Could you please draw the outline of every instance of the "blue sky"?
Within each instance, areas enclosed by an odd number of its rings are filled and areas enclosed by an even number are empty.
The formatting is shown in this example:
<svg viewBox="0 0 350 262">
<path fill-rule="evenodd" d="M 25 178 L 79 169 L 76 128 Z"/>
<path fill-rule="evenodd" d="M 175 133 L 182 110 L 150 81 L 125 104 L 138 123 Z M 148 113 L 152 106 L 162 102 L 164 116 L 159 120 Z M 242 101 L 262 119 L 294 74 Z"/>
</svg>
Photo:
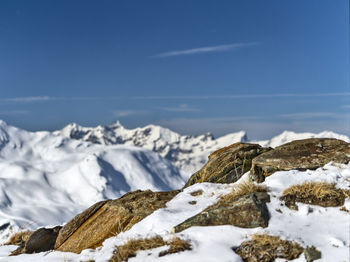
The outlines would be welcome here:
<svg viewBox="0 0 350 262">
<path fill-rule="evenodd" d="M 316 132 L 330 130 L 350 135 L 349 40 L 349 3 L 344 0 L 288 0 L 180 1 L 156 0 L 146 1 L 91 1 L 87 0 L 33 1 L 2 0 L 0 4 L 0 118 L 11 124 L 30 130 L 51 130 L 58 129 L 71 122 L 89 126 L 100 124 L 104 125 L 116 120 L 130 128 L 152 123 L 162 125 L 184 134 L 196 134 L 211 132 L 218 136 L 245 129 L 251 138 L 266 138 L 285 130 Z"/>
</svg>

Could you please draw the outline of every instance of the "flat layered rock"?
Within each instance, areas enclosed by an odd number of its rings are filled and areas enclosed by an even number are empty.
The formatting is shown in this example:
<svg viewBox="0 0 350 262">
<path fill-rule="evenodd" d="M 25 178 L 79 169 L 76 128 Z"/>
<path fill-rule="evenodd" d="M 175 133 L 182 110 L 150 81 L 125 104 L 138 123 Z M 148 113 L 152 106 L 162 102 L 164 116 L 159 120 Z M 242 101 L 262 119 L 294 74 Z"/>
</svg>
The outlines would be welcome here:
<svg viewBox="0 0 350 262">
<path fill-rule="evenodd" d="M 121 232 L 129 229 L 135 224 L 152 213 L 157 209 L 165 207 L 166 203 L 179 193 L 179 191 L 161 192 L 153 192 L 149 190 L 143 191 L 140 190 L 131 192 L 118 199 L 105 201 L 97 203 L 86 211 L 78 215 L 64 226 L 60 232 L 55 245 L 55 249 L 59 251 L 79 253 L 83 250 L 89 248 L 95 248 L 102 245 L 103 241 L 108 238 L 117 235 Z"/>
<path fill-rule="evenodd" d="M 216 183 L 231 183 L 235 182 L 245 173 L 251 169 L 252 163 L 252 159 L 265 152 L 269 151 L 271 149 L 264 148 L 257 144 L 241 143 L 239 142 L 218 150 L 209 155 L 209 159 L 205 166 L 197 172 L 191 176 L 185 186 L 186 187 L 190 186 L 197 183 L 207 182 Z"/>
<path fill-rule="evenodd" d="M 257 192 L 239 198 L 232 201 L 229 199 L 222 200 L 206 209 L 200 213 L 188 219 L 182 223 L 174 227 L 173 230 L 175 233 L 180 232 L 192 226 L 204 226 L 227 225 L 231 225 L 245 228 L 266 227 L 268 226 L 269 216 L 266 202 L 270 201 L 269 195 L 265 192 Z"/>
<path fill-rule="evenodd" d="M 313 170 L 323 166 L 332 161 L 338 163 L 348 163 L 350 160 L 350 144 L 338 139 L 324 138 L 312 138 L 310 139 L 298 140 L 285 144 L 265 153 L 261 154 L 253 159 L 252 162 L 251 176 L 252 180 L 259 182 L 263 182 L 265 178 L 277 171 L 300 170 L 305 170 L 309 169 Z"/>
</svg>

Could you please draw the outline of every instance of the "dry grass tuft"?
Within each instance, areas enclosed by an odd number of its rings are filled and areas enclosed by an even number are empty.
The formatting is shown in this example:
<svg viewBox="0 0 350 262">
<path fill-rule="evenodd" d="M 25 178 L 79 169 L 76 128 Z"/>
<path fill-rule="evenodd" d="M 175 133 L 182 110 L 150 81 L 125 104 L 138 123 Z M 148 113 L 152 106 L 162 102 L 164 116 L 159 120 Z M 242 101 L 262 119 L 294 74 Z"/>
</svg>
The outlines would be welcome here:
<svg viewBox="0 0 350 262">
<path fill-rule="evenodd" d="M 152 249 L 164 246 L 169 246 L 169 249 L 159 253 L 159 256 L 165 256 L 165 255 L 179 252 L 187 250 L 191 250 L 191 246 L 189 242 L 176 237 L 168 241 L 164 241 L 162 237 L 156 235 L 156 237 L 145 239 L 130 240 L 125 244 L 121 246 L 117 246 L 117 248 L 113 257 L 110 261 L 113 262 L 117 262 L 128 261 L 128 259 L 136 256 L 136 251 L 147 250 Z"/>
<path fill-rule="evenodd" d="M 265 234 L 256 234 L 252 236 L 252 240 L 246 241 L 242 243 L 239 247 L 233 249 L 236 253 L 240 255 L 244 262 L 271 262 L 278 258 L 289 260 L 295 259 L 299 257 L 304 250 L 298 243 L 280 239 L 279 237 Z"/>
<path fill-rule="evenodd" d="M 234 188 L 232 192 L 222 197 L 222 201 L 233 201 L 243 196 L 248 195 L 255 192 L 266 192 L 268 191 L 265 185 L 258 185 L 250 181 L 248 182 L 243 182 L 239 184 Z"/>
<path fill-rule="evenodd" d="M 336 188 L 335 184 L 324 182 L 305 182 L 307 183 L 292 186 L 284 190 L 281 200 L 284 200 L 287 206 L 294 209 L 297 209 L 296 202 L 317 205 L 325 207 L 329 207 L 342 206 L 344 203 L 345 197 L 347 197 L 349 193 L 345 190 L 340 189 Z"/>
<path fill-rule="evenodd" d="M 14 233 L 4 245 L 16 245 L 21 246 L 25 244 L 28 240 L 30 236 L 33 232 L 34 231 L 19 231 L 21 232 Z"/>
</svg>

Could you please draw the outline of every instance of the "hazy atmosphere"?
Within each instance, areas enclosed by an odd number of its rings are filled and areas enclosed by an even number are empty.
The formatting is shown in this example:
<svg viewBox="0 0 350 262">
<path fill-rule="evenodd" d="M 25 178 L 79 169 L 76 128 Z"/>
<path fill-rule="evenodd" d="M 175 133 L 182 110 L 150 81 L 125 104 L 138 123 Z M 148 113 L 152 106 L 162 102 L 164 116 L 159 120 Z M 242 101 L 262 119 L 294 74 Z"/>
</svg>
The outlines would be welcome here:
<svg viewBox="0 0 350 262">
<path fill-rule="evenodd" d="M 238 1 L 19 1 L 0 2 L 0 91 L 0 118 L 13 125 L 30 130 L 56 130 L 71 122 L 86 126 L 105 125 L 117 120 L 129 128 L 151 124 L 161 125 L 183 134 L 198 134 L 210 132 L 217 136 L 245 129 L 251 138 L 264 138 L 273 136 L 285 130 L 317 132 L 328 130 L 349 135 L 350 125 L 349 54 L 349 2 L 344 0 Z"/>
</svg>

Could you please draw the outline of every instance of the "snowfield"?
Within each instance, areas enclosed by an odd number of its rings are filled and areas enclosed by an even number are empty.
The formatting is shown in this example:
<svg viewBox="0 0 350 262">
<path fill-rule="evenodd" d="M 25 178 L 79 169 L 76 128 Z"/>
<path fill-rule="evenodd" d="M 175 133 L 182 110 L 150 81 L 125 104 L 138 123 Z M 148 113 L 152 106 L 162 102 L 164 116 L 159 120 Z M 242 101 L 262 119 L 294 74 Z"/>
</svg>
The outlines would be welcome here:
<svg viewBox="0 0 350 262">
<path fill-rule="evenodd" d="M 98 127 L 102 138 L 113 142 L 97 143 L 84 136 L 98 131 L 79 127 L 80 133 L 72 138 L 72 129 L 55 132 L 28 132 L 8 125 L 0 119 L 0 239 L 2 243 L 8 239 L 9 235 L 21 229 L 36 229 L 43 226 L 63 225 L 77 214 L 96 202 L 107 198 L 117 198 L 127 192 L 138 189 L 150 189 L 154 191 L 163 191 L 181 188 L 191 174 L 188 170 L 192 168 L 200 168 L 206 161 L 209 154 L 217 149 L 239 141 L 248 141 L 245 132 L 235 133 L 216 139 L 209 135 L 185 138 L 167 129 L 155 126 L 150 126 L 129 131 L 121 126 L 109 129 Z M 193 227 L 175 235 L 190 241 L 193 249 L 189 251 L 158 257 L 157 253 L 165 247 L 153 250 L 139 252 L 131 261 L 243 261 L 231 248 L 238 246 L 255 233 L 266 233 L 279 236 L 284 239 L 296 241 L 304 247 L 315 245 L 322 253 L 322 259 L 317 261 L 350 262 L 350 214 L 340 210 L 340 207 L 321 207 L 298 203 L 299 212 L 281 205 L 279 198 L 284 190 L 290 186 L 308 181 L 325 181 L 336 184 L 340 188 L 350 188 L 350 164 L 344 165 L 330 163 L 316 170 L 298 171 L 294 170 L 277 172 L 267 178 L 264 183 L 268 187 L 271 200 L 267 205 L 271 217 L 267 228 L 246 229 L 230 226 Z M 200 183 L 187 188 L 168 203 L 166 207 L 158 210 L 135 225 L 131 229 L 105 241 L 102 247 L 95 250 L 85 250 L 80 254 L 66 253 L 54 251 L 12 257 L 8 256 L 17 246 L 0 246 L 0 261 L 107 261 L 112 255 L 116 245 L 120 245 L 132 238 L 143 238 L 158 235 L 168 238 L 173 237 L 172 228 L 185 220 L 217 202 L 222 195 L 227 194 L 239 183 L 248 179 L 248 173 L 234 184 L 220 184 Z M 330 132 L 324 132 L 319 134 L 286 132 L 267 141 L 251 141 L 266 146 L 276 146 L 293 140 L 314 137 L 334 137 L 350 142 L 348 137 Z M 202 189 L 204 194 L 194 197 L 189 193 Z M 350 211 L 350 200 L 346 199 L 345 206 Z M 296 261 L 306 261 L 303 254 Z M 194 206 L 188 201 L 198 201 Z M 125 130 L 116 136 L 117 130 Z M 123 140 L 126 145 L 120 145 Z"/>
<path fill-rule="evenodd" d="M 188 175 L 157 154 L 149 150 L 125 145 L 105 146 L 70 139 L 60 136 L 55 136 L 48 132 L 37 132 L 33 133 L 12 127 L 1 121 L 0 126 L 0 229 L 6 227 L 5 233 L 0 231 L 0 240 L 7 237 L 9 228 L 13 229 L 22 228 L 34 229 L 38 227 L 65 223 L 77 214 L 96 202 L 101 200 L 118 198 L 127 192 L 139 189 L 150 189 L 154 191 L 177 189 L 183 186 Z"/>
<path fill-rule="evenodd" d="M 342 165 L 329 163 L 325 166 L 314 171 L 280 171 L 267 178 L 264 184 L 268 187 L 271 198 L 271 202 L 267 204 L 271 218 L 267 228 L 244 229 L 239 227 L 229 226 L 193 227 L 174 235 L 190 241 L 193 247 L 192 251 L 186 251 L 161 257 L 156 256 L 163 247 L 152 250 L 138 252 L 136 257 L 128 260 L 132 262 L 141 261 L 193 261 L 197 262 L 210 261 L 242 261 L 238 255 L 232 251 L 232 247 L 237 247 L 254 233 L 266 233 L 279 236 L 283 239 L 295 241 L 304 247 L 313 245 L 322 251 L 322 259 L 316 261 L 324 262 L 335 261 L 344 262 L 349 261 L 350 241 L 349 237 L 350 223 L 350 214 L 340 210 L 340 207 L 322 207 L 298 203 L 299 211 L 291 210 L 285 206 L 281 206 L 280 196 L 283 190 L 293 185 L 309 181 L 325 181 L 337 184 L 338 188 L 350 188 L 350 164 Z M 226 185 L 205 183 L 197 184 L 187 188 L 168 203 L 166 207 L 156 211 L 146 218 L 133 226 L 130 230 L 108 239 L 96 250 L 85 250 L 80 254 L 58 252 L 54 251 L 28 255 L 24 254 L 17 257 L 7 257 L 10 251 L 16 248 L 15 246 L 6 246 L 0 247 L 0 255 L 4 261 L 87 261 L 91 259 L 100 262 L 110 259 L 116 246 L 126 243 L 129 239 L 146 238 L 161 234 L 165 239 L 173 237 L 172 228 L 181 222 L 217 202 L 219 197 L 230 192 L 236 184 L 248 179 L 248 173 L 235 183 Z M 191 196 L 190 193 L 202 189 L 204 194 L 197 196 Z M 293 261 L 302 262 L 306 261 L 303 254 Z M 345 208 L 350 209 L 350 201 L 348 198 L 345 203 Z M 197 201 L 197 205 L 190 205 L 188 202 L 193 200 Z"/>
</svg>

